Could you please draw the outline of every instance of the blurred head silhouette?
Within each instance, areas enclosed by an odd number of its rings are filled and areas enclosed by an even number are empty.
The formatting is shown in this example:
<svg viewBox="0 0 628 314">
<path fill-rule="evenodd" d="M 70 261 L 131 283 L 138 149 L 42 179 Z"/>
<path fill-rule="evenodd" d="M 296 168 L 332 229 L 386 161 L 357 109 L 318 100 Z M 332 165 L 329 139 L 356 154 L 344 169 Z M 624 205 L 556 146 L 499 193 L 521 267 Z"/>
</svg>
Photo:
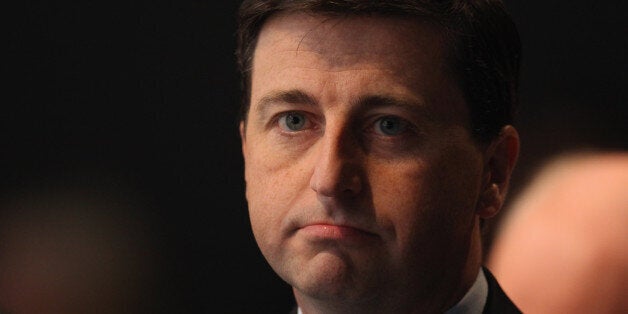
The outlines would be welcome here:
<svg viewBox="0 0 628 314">
<path fill-rule="evenodd" d="M 628 289 L 628 157 L 626 152 L 585 152 L 562 155 L 545 165 L 531 183 L 514 202 L 495 240 L 488 264 L 508 294 L 524 313 L 628 313 L 628 301 L 625 296 Z"/>
</svg>

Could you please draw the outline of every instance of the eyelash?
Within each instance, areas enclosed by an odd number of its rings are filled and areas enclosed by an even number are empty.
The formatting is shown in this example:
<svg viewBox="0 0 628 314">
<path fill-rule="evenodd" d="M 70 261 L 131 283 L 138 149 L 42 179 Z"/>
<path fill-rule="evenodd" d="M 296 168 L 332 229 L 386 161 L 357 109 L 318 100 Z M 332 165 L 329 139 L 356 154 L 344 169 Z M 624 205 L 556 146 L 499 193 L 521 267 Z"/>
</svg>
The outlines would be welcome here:
<svg viewBox="0 0 628 314">
<path fill-rule="evenodd" d="M 367 125 L 364 129 L 364 132 L 373 134 L 378 137 L 385 138 L 391 140 L 408 135 L 408 133 L 418 133 L 415 125 L 407 120 L 395 115 L 377 115 L 367 119 Z M 318 129 L 320 124 L 316 120 L 310 113 L 302 111 L 284 111 L 276 114 L 270 121 L 270 125 L 279 129 L 282 134 L 288 136 L 295 136 L 301 133 Z M 377 131 L 378 123 L 387 118 L 394 119 L 403 124 L 401 127 L 403 128 L 399 134 L 391 135 L 382 134 L 381 131 Z M 292 114 L 301 115 L 306 119 L 305 123 L 306 125 L 301 130 L 289 131 L 280 125 L 282 119 L 287 117 Z"/>
<path fill-rule="evenodd" d="M 406 120 L 396 116 L 390 115 L 386 115 L 384 116 L 380 116 L 373 120 L 369 125 L 373 128 L 373 132 L 379 136 L 388 137 L 394 137 L 398 135 L 402 135 L 407 132 L 411 124 Z M 398 134 L 384 134 L 387 132 L 380 128 L 385 125 L 382 124 L 385 120 L 398 124 L 399 132 Z"/>
<path fill-rule="evenodd" d="M 317 124 L 315 120 L 312 115 L 306 112 L 300 111 L 287 111 L 285 112 L 281 112 L 277 114 L 271 119 L 270 124 L 273 127 L 279 128 L 281 133 L 289 136 L 293 136 L 299 133 L 315 129 Z M 306 126 L 302 130 L 290 131 L 285 130 L 280 124 L 282 119 L 287 117 L 292 114 L 304 116 Z"/>
</svg>

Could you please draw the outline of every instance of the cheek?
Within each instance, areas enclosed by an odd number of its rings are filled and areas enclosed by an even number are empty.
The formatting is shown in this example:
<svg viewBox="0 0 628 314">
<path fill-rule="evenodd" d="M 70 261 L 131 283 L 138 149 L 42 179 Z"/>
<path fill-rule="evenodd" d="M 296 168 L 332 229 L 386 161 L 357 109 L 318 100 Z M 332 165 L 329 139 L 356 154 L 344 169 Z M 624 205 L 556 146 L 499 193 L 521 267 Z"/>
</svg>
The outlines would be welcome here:
<svg viewBox="0 0 628 314">
<path fill-rule="evenodd" d="M 267 198 L 272 199 L 277 190 L 285 186 L 279 179 L 281 176 L 280 172 L 286 172 L 286 166 L 273 150 L 268 148 L 268 145 L 264 145 L 263 140 L 258 137 L 252 137 L 247 148 L 244 156 L 245 168 L 246 196 L 250 206 L 256 206 L 260 203 L 268 203 Z"/>
<path fill-rule="evenodd" d="M 269 246 L 280 240 L 282 225 L 285 217 L 307 182 L 304 178 L 305 171 L 299 168 L 299 163 L 286 162 L 272 153 L 259 147 L 252 146 L 247 149 L 247 156 L 245 156 L 245 169 L 246 195 L 249 211 L 249 215 L 253 232 L 260 246 Z"/>
<path fill-rule="evenodd" d="M 433 202 L 438 209 L 440 215 L 439 222 L 444 226 L 448 227 L 452 230 L 463 230 L 467 233 L 467 225 L 475 223 L 476 213 L 476 209 L 479 198 L 479 194 L 482 178 L 482 159 L 471 151 L 467 151 L 462 149 L 454 148 L 443 154 L 427 177 L 427 180 L 434 183 L 429 185 L 432 193 L 434 196 Z"/>
<path fill-rule="evenodd" d="M 255 207 L 275 205 L 289 204 L 291 198 L 306 182 L 306 169 L 302 168 L 299 163 L 293 160 L 288 160 L 279 157 L 275 154 L 268 154 L 261 152 L 253 152 L 245 158 L 245 169 L 246 195 L 249 202 L 249 206 Z"/>
<path fill-rule="evenodd" d="M 379 224 L 384 226 L 390 239 L 401 247 L 405 247 L 407 240 L 412 238 L 415 233 L 426 228 L 421 225 L 426 224 L 426 215 L 431 211 L 432 197 L 426 184 L 426 168 L 424 164 L 415 162 L 393 166 L 383 165 L 375 170 L 370 170 L 370 183 L 373 202 Z"/>
<path fill-rule="evenodd" d="M 246 194 L 252 226 L 257 237 L 261 232 L 260 227 L 268 225 L 275 225 L 279 223 L 273 220 L 278 220 L 281 209 L 277 207 L 283 204 L 279 198 L 286 197 L 286 193 L 283 190 L 286 186 L 285 182 L 282 183 L 266 164 L 264 159 L 256 158 L 247 158 L 245 165 Z"/>
<path fill-rule="evenodd" d="M 280 189 L 282 185 L 278 185 L 268 178 L 260 175 L 255 171 L 258 169 L 247 168 L 246 181 L 247 179 L 246 196 L 248 204 L 249 217 L 253 234 L 258 245 L 264 256 L 271 256 L 275 254 L 275 248 L 280 240 L 279 233 L 281 229 L 282 220 L 285 215 L 284 210 L 279 206 L 284 203 L 280 199 L 282 195 L 286 195 Z"/>
<path fill-rule="evenodd" d="M 412 250 L 419 246 L 426 246 L 421 242 L 427 239 L 440 239 L 444 242 L 448 242 L 450 237 L 463 236 L 467 235 L 456 235 L 451 231 L 462 230 L 466 233 L 474 220 L 476 204 L 481 176 L 481 160 L 474 158 L 459 160 L 456 156 L 469 156 L 468 152 L 453 151 L 444 153 L 440 157 L 418 163 L 414 161 L 392 168 L 385 168 L 385 173 L 380 172 L 372 181 L 373 201 L 381 224 L 386 226 L 390 234 L 402 249 Z"/>
<path fill-rule="evenodd" d="M 277 223 L 272 221 L 278 218 L 276 216 L 277 210 L 271 205 L 278 204 L 275 200 L 281 193 L 277 190 L 283 186 L 274 182 L 275 178 L 270 175 L 272 165 L 269 165 L 269 161 L 273 161 L 262 151 L 260 151 L 253 145 L 249 147 L 245 156 L 245 169 L 246 197 L 248 204 L 249 216 L 254 234 L 259 243 L 261 239 L 268 237 L 265 235 L 266 229 L 262 226 L 272 226 Z"/>
</svg>

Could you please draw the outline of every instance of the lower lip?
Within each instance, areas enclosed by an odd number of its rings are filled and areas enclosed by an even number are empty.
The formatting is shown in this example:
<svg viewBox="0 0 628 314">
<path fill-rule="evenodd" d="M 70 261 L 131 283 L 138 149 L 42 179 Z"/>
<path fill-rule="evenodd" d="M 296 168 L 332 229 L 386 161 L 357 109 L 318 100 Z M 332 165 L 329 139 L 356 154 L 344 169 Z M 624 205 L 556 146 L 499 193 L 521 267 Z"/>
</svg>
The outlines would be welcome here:
<svg viewBox="0 0 628 314">
<path fill-rule="evenodd" d="M 342 226 L 322 224 L 317 224 L 313 225 L 309 225 L 300 229 L 305 235 L 313 240 L 329 240 L 356 243 L 372 240 L 374 236 L 373 234 L 354 228 Z"/>
</svg>

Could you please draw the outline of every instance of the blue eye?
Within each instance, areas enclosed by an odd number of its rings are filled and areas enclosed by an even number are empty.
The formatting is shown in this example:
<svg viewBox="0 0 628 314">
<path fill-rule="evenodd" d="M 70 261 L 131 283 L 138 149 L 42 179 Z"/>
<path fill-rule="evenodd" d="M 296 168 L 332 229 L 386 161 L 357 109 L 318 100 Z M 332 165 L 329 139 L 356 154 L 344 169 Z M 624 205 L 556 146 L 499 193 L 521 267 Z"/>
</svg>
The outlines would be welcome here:
<svg viewBox="0 0 628 314">
<path fill-rule="evenodd" d="M 279 124 L 281 128 L 287 131 L 299 131 L 305 127 L 307 120 L 304 114 L 296 113 L 297 112 L 292 112 L 282 115 L 279 119 Z"/>
<path fill-rule="evenodd" d="M 391 116 L 387 116 L 381 118 L 376 121 L 375 130 L 377 133 L 389 136 L 397 135 L 405 131 L 407 127 L 407 122 L 402 119 L 395 117 Z"/>
</svg>

